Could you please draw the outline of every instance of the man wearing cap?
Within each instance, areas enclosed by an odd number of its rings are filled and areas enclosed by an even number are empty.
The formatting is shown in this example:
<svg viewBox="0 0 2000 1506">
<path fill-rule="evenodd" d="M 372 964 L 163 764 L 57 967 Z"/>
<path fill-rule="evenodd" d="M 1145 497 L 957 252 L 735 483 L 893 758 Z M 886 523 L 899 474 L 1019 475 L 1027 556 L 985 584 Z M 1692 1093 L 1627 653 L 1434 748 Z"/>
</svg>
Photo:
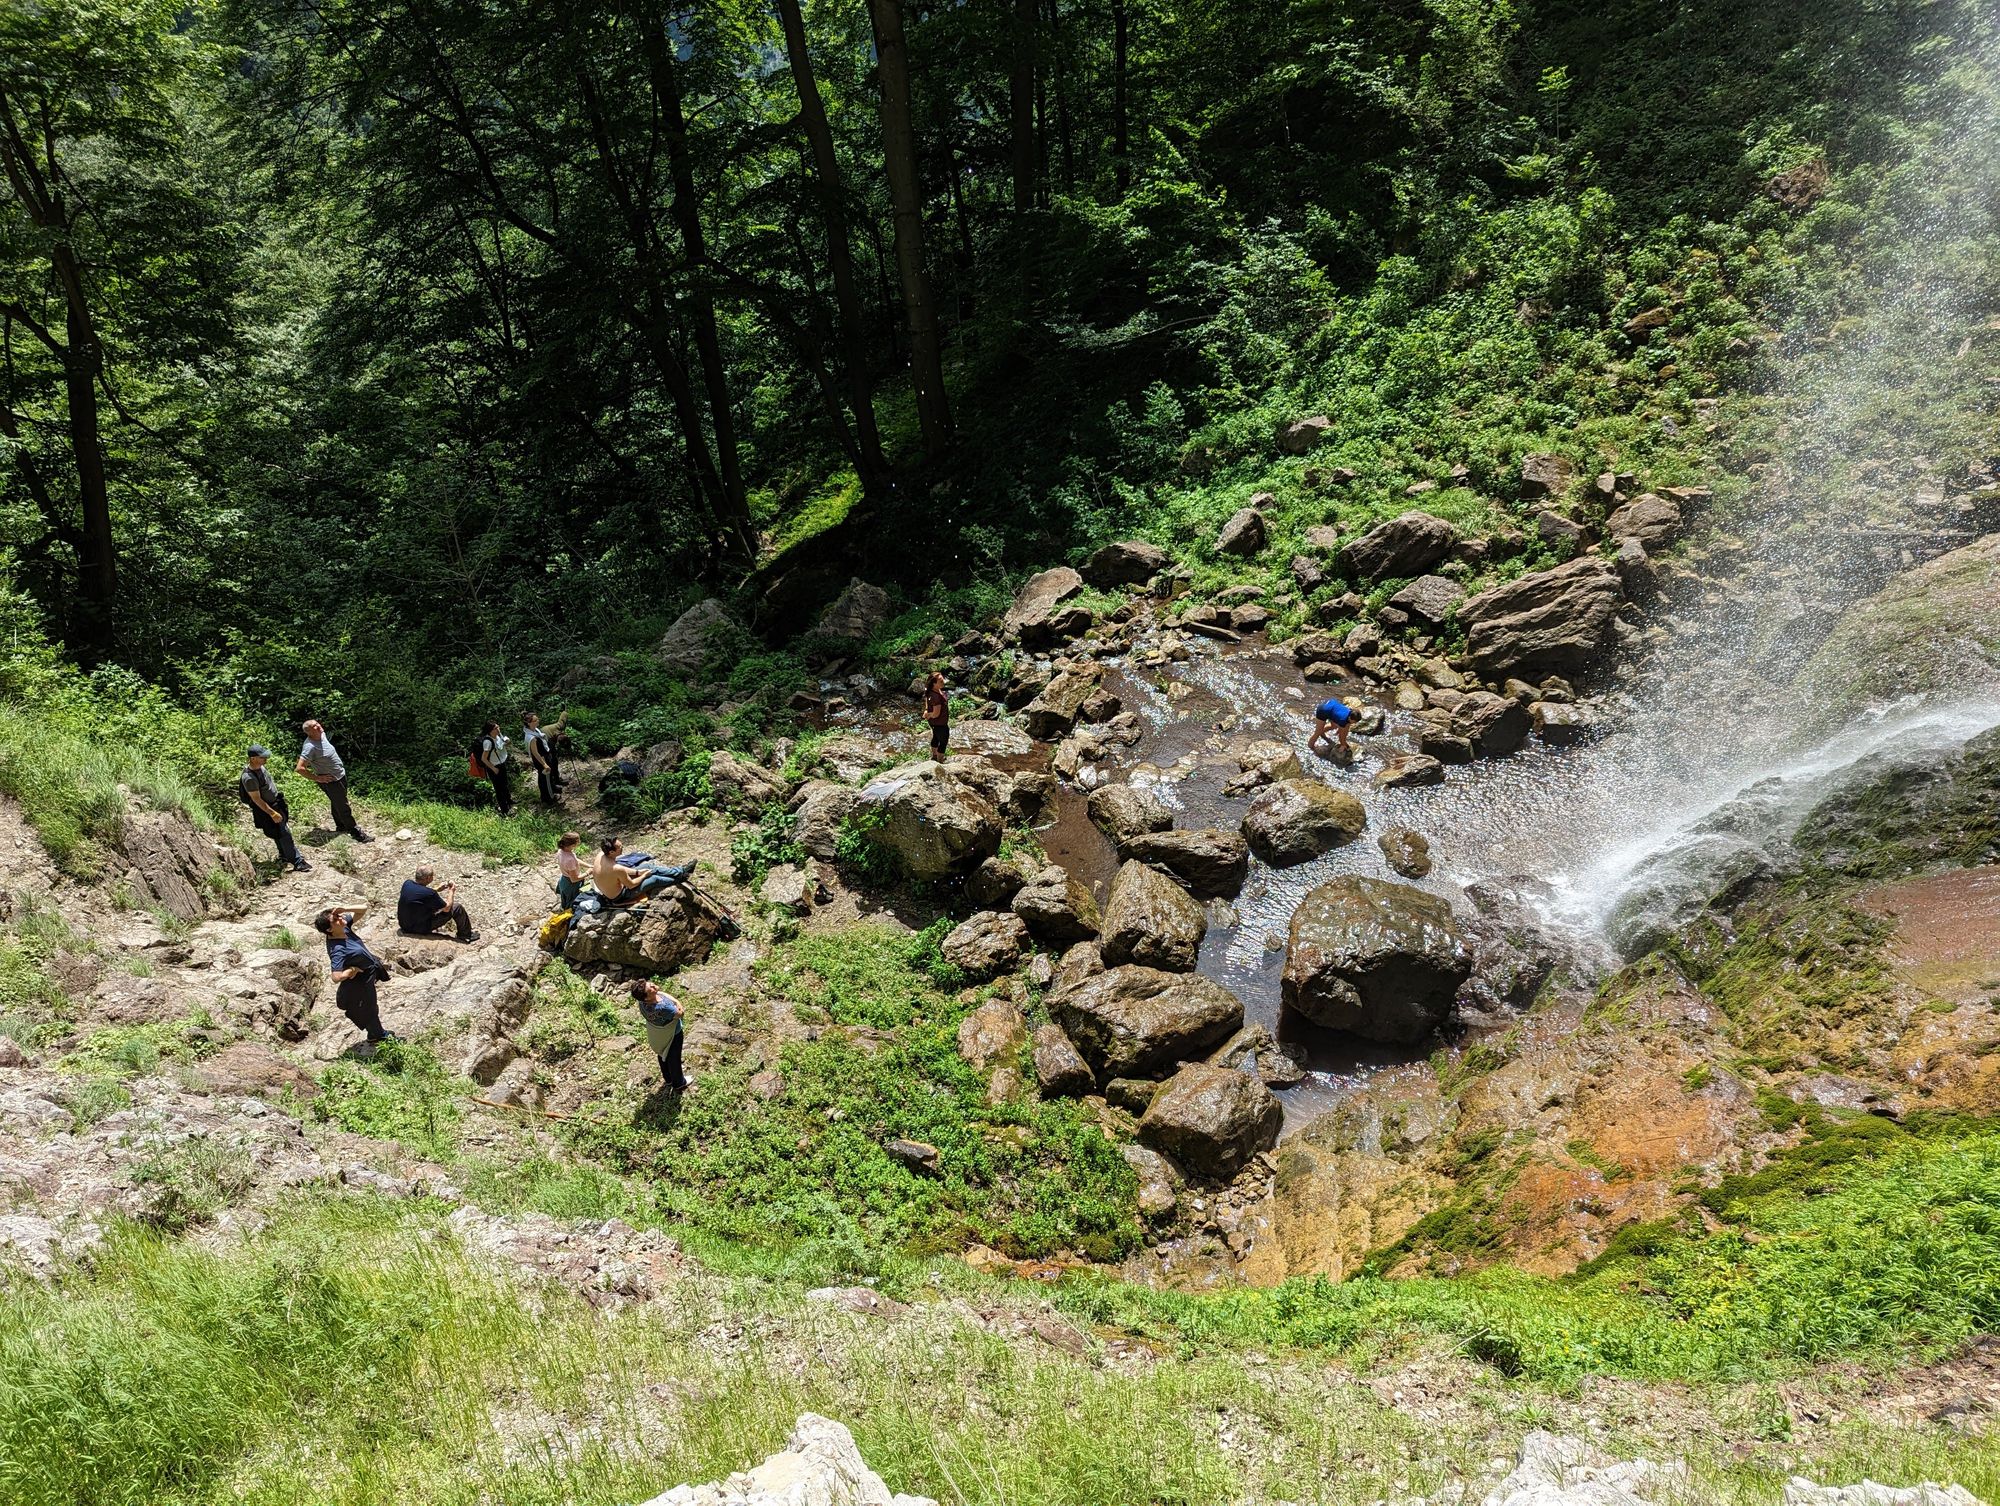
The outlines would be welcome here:
<svg viewBox="0 0 2000 1506">
<path fill-rule="evenodd" d="M 267 748 L 253 744 L 247 750 L 247 764 L 239 779 L 239 798 L 250 808 L 253 822 L 261 833 L 274 841 L 280 863 L 295 872 L 309 871 L 310 866 L 300 855 L 289 826 L 287 801 L 265 766 L 269 755 Z"/>
<path fill-rule="evenodd" d="M 308 720 L 301 725 L 305 740 L 296 764 L 296 771 L 317 783 L 327 795 L 337 833 L 345 833 L 358 843 L 370 843 L 374 839 L 360 828 L 348 800 L 346 771 L 343 762 L 318 720 Z"/>
</svg>

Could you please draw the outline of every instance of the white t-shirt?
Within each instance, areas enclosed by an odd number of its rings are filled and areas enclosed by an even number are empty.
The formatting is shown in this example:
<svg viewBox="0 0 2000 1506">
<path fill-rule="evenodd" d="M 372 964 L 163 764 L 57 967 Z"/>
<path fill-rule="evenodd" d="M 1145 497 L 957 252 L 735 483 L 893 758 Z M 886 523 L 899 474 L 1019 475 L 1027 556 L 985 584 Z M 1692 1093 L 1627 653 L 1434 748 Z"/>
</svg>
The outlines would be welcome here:
<svg viewBox="0 0 2000 1506">
<path fill-rule="evenodd" d="M 497 767 L 509 760 L 509 741 L 503 734 L 496 734 L 482 740 L 482 761 L 490 768 Z"/>
</svg>

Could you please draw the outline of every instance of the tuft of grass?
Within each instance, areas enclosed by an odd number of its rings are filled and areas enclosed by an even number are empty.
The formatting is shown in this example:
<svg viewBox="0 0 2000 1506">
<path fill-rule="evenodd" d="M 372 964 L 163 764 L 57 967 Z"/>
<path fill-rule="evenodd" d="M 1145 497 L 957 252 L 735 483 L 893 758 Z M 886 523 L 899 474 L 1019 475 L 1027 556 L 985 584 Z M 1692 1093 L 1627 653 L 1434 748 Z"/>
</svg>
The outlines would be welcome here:
<svg viewBox="0 0 2000 1506">
<path fill-rule="evenodd" d="M 321 1075 L 311 1110 L 316 1118 L 356 1133 L 403 1144 L 434 1160 L 450 1159 L 454 1154 L 462 1081 L 451 1078 L 430 1048 L 413 1042 L 396 1041 L 379 1044 L 371 1060 L 344 1059 L 331 1064 Z"/>
<path fill-rule="evenodd" d="M 512 817 L 502 819 L 492 808 L 471 808 L 430 800 L 374 800 L 369 804 L 388 829 L 404 827 L 425 831 L 432 843 L 450 850 L 480 854 L 503 863 L 529 864 L 545 859 L 554 849 L 564 829 L 563 818 L 545 812 L 531 802 L 517 806 Z"/>
</svg>

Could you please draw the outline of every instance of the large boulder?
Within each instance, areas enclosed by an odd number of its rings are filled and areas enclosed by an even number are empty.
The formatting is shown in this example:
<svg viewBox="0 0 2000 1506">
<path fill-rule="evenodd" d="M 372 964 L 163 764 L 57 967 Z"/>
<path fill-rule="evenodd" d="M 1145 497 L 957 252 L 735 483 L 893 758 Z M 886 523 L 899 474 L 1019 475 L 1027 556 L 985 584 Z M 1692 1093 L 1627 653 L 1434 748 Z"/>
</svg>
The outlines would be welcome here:
<svg viewBox="0 0 2000 1506">
<path fill-rule="evenodd" d="M 1202 906 L 1173 880 L 1136 859 L 1124 863 L 1113 882 L 1104 908 L 1099 933 L 1100 953 L 1110 967 L 1130 963 L 1170 971 L 1192 970 L 1208 925 Z"/>
<path fill-rule="evenodd" d="M 992 978 L 1012 970 L 1028 947 L 1029 939 L 1026 924 L 1013 913 L 986 911 L 974 915 L 952 930 L 941 943 L 941 952 L 945 960 L 976 982 Z"/>
<path fill-rule="evenodd" d="M 685 886 L 673 886 L 630 906 L 606 908 L 594 914 L 579 911 L 573 921 L 563 948 L 566 959 L 574 966 L 614 965 L 662 977 L 703 960 L 728 926 L 724 912 Z"/>
<path fill-rule="evenodd" d="M 1092 586 L 1103 587 L 1145 583 L 1169 565 L 1169 555 L 1159 546 L 1146 541 L 1130 540 L 1106 544 L 1096 551 L 1084 567 L 1083 576 Z"/>
<path fill-rule="evenodd" d="M 887 621 L 891 611 L 891 602 L 886 590 L 854 577 L 834 601 L 828 605 L 819 618 L 815 630 L 822 637 L 865 643 Z"/>
<path fill-rule="evenodd" d="M 1284 1006 L 1311 1023 L 1381 1041 L 1411 1043 L 1422 1040 L 1448 1017 L 1457 988 L 1470 971 L 1472 957 L 1445 901 L 1409 885 L 1347 875 L 1314 888 L 1293 916 L 1282 982 Z"/>
<path fill-rule="evenodd" d="M 383 994 L 383 1018 L 389 1028 L 406 1037 L 425 1037 L 458 1041 L 457 1071 L 482 1086 L 491 1085 L 522 1052 L 514 1039 L 527 1021 L 534 1000 L 527 965 L 495 947 L 462 953 L 457 963 L 393 983 Z M 692 901 L 710 915 L 716 914 L 702 902 Z M 708 949 L 704 942 L 695 960 Z M 679 962 L 660 971 L 673 971 Z"/>
<path fill-rule="evenodd" d="M 1101 787 L 1090 795 L 1087 805 L 1090 818 L 1106 835 L 1121 855 L 1133 839 L 1144 834 L 1162 832 L 1172 828 L 1173 812 L 1153 793 L 1128 784 L 1113 784 Z"/>
<path fill-rule="evenodd" d="M 1135 836 L 1121 851 L 1124 856 L 1161 868 L 1172 874 L 1195 895 L 1202 898 L 1235 897 L 1241 890 L 1248 874 L 1249 846 L 1242 834 L 1220 829 L 1156 831 Z"/>
<path fill-rule="evenodd" d="M 726 751 L 712 754 L 708 774 L 712 798 L 717 806 L 739 814 L 754 815 L 770 804 L 784 800 L 788 793 L 787 785 L 779 775 Z"/>
<path fill-rule="evenodd" d="M 1032 1036 L 1033 1058 L 1038 1088 L 1045 1097 L 1073 1097 L 1089 1094 L 1095 1085 L 1090 1067 L 1061 1028 L 1053 1023 L 1045 1023 L 1035 1028 Z"/>
<path fill-rule="evenodd" d="M 1446 623 L 1455 609 L 1467 597 L 1464 589 L 1455 582 L 1438 575 L 1422 575 L 1390 598 L 1386 605 L 1402 612 L 1419 625 L 1430 628 L 1440 627 Z"/>
<path fill-rule="evenodd" d="M 688 609 L 670 626 L 655 649 L 655 657 L 663 664 L 684 674 L 694 674 L 700 671 L 728 644 L 743 637 L 743 631 L 718 598 L 706 598 Z"/>
<path fill-rule="evenodd" d="M 1677 501 L 1652 493 L 1645 493 L 1617 508 L 1606 519 L 1602 529 L 1603 537 L 1610 540 L 1636 539 L 1647 553 L 1656 553 L 1676 542 L 1683 528 L 1683 512 Z"/>
<path fill-rule="evenodd" d="M 1221 1181 L 1231 1178 L 1257 1154 L 1276 1145 L 1283 1118 L 1282 1106 L 1255 1073 L 1196 1062 L 1183 1066 L 1154 1096 L 1139 1124 L 1139 1139 L 1194 1173 Z"/>
<path fill-rule="evenodd" d="M 810 780 L 802 786 L 791 801 L 796 839 L 809 855 L 821 859 L 834 859 L 845 823 L 860 803 L 860 792 L 844 784 L 829 780 Z"/>
<path fill-rule="evenodd" d="M 1305 455 L 1316 449 L 1331 432 L 1332 422 L 1328 416 L 1314 415 L 1291 422 L 1281 428 L 1278 435 L 1278 447 L 1284 453 L 1290 455 Z"/>
<path fill-rule="evenodd" d="M 1290 866 L 1311 860 L 1358 836 L 1366 824 L 1366 812 L 1358 798 L 1312 779 L 1290 779 L 1269 786 L 1254 798 L 1241 826 L 1250 849 L 1272 866 Z"/>
<path fill-rule="evenodd" d="M 1247 557 L 1253 556 L 1262 551 L 1268 539 L 1267 525 L 1262 512 L 1253 507 L 1244 507 L 1236 512 L 1222 527 L 1218 533 L 1214 547 L 1217 553 Z"/>
<path fill-rule="evenodd" d="M 1516 751 L 1527 741 L 1532 725 L 1530 714 L 1519 701 L 1487 692 L 1475 692 L 1466 696 L 1452 714 L 1451 730 L 1469 743 L 1475 756 L 1484 758 L 1503 757 Z"/>
<path fill-rule="evenodd" d="M 1056 637 L 1053 628 L 1062 604 L 1083 589 L 1083 578 L 1075 569 L 1063 566 L 1041 572 L 1026 582 L 1002 620 L 1002 632 L 1030 647 L 1044 646 Z"/>
<path fill-rule="evenodd" d="M 968 873 L 997 852 L 1003 829 L 1001 814 L 989 800 L 960 780 L 952 778 L 935 762 L 921 761 L 882 773 L 862 790 L 854 819 L 862 824 L 868 842 L 895 860 L 912 879 L 931 880 Z"/>
<path fill-rule="evenodd" d="M 956 1043 L 961 1057 L 976 1070 L 984 1072 L 993 1067 L 1012 1063 L 1028 1041 L 1027 1024 L 1019 1008 L 1004 999 L 991 999 L 978 1006 L 960 1022 Z"/>
<path fill-rule="evenodd" d="M 1477 594 L 1460 605 L 1457 618 L 1467 633 L 1467 655 L 1482 674 L 1494 677 L 1512 675 L 1531 680 L 1550 675 L 1571 675 L 1587 670 L 1608 645 L 1613 617 L 1622 597 L 1621 579 L 1613 565 L 1594 556 L 1584 556 L 1549 570 L 1527 575 Z"/>
<path fill-rule="evenodd" d="M 1422 511 L 1411 511 L 1381 523 L 1340 549 L 1338 560 L 1344 573 L 1371 583 L 1390 578 L 1420 575 L 1443 561 L 1460 536 L 1459 531 L 1447 521 Z"/>
<path fill-rule="evenodd" d="M 1087 674 L 1065 673 L 1052 678 L 1023 710 L 1023 723 L 1030 736 L 1043 741 L 1054 741 L 1067 735 L 1075 725 L 1085 705 L 1098 688 L 1097 679 Z"/>
<path fill-rule="evenodd" d="M 236 909 L 235 896 L 248 889 L 254 875 L 247 857 L 239 848 L 221 842 L 196 828 L 177 810 L 128 811 L 121 819 L 115 847 L 124 861 L 122 879 L 134 904 L 166 910 L 180 920 L 191 923 Z"/>
<path fill-rule="evenodd" d="M 1049 997 L 1048 1011 L 1101 1079 L 1147 1076 L 1212 1049 L 1233 1034 L 1243 1022 L 1243 1005 L 1226 987 L 1198 974 L 1166 972 L 1128 964 L 1098 973 Z"/>
<path fill-rule="evenodd" d="M 1100 912 L 1089 890 L 1060 865 L 1050 864 L 1029 878 L 1013 896 L 1012 912 L 1021 918 L 1038 941 L 1049 946 L 1067 946 L 1096 937 Z"/>
<path fill-rule="evenodd" d="M 1520 495 L 1525 500 L 1559 500 L 1568 490 L 1574 480 L 1575 470 L 1573 463 L 1563 456 L 1550 453 L 1535 453 L 1523 456 L 1520 472 Z"/>
</svg>

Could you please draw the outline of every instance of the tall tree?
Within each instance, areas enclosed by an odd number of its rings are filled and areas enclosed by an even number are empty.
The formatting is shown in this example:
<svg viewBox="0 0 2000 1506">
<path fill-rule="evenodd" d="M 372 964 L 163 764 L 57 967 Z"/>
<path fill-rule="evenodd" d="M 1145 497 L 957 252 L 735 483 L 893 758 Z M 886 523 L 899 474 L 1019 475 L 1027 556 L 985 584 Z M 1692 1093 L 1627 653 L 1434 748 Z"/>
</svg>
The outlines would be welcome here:
<svg viewBox="0 0 2000 1506">
<path fill-rule="evenodd" d="M 1111 0 L 1113 17 L 1113 147 L 1115 187 L 1121 199 L 1130 188 L 1129 127 L 1128 122 L 1128 77 L 1129 71 L 1128 0 Z"/>
<path fill-rule="evenodd" d="M 941 340 L 925 255 L 922 196 L 918 180 L 916 143 L 912 119 L 909 63 L 901 0 L 870 0 L 870 14 L 876 48 L 884 148 L 884 167 L 891 200 L 895 250 L 910 344 L 911 372 L 925 457 L 935 461 L 949 447 L 952 424 L 942 371 Z"/>
<path fill-rule="evenodd" d="M 1011 158 L 1014 215 L 1026 216 L 1035 205 L 1036 170 L 1037 14 L 1039 0 L 1014 0 L 1012 34 L 1012 64 L 1010 72 Z"/>
</svg>

